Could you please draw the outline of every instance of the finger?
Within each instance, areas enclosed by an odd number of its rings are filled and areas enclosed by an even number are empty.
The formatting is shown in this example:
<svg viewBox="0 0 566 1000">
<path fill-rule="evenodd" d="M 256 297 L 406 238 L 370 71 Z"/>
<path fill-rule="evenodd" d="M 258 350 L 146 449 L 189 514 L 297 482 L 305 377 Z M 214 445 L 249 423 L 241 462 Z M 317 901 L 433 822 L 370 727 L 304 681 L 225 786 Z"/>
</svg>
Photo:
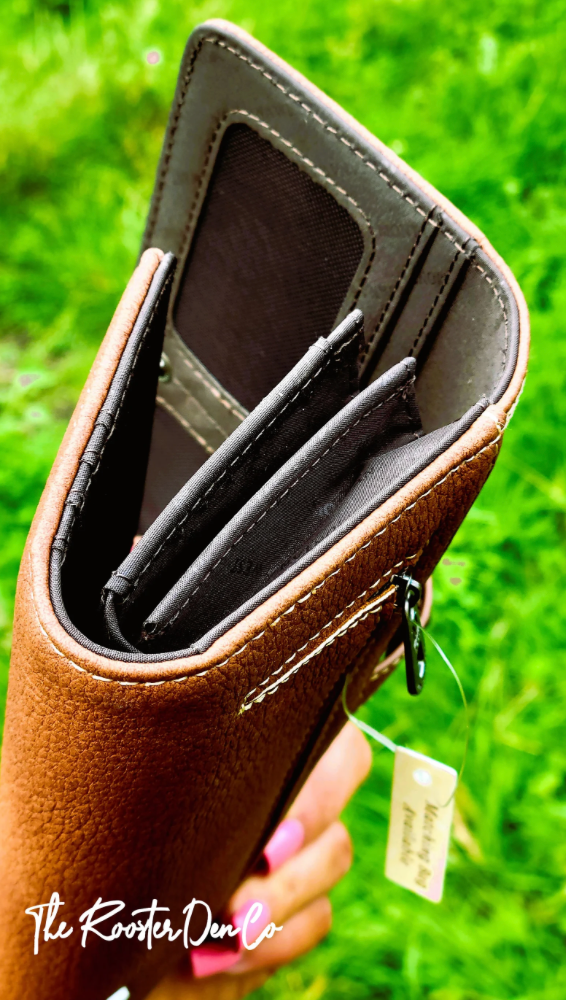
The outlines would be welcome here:
<svg viewBox="0 0 566 1000">
<path fill-rule="evenodd" d="M 331 823 L 338 817 L 357 788 L 367 776 L 371 767 L 372 755 L 368 742 L 363 735 L 352 723 L 348 722 L 314 768 L 291 808 L 288 816 L 300 820 L 305 830 L 305 843 L 311 842 Z"/>
<path fill-rule="evenodd" d="M 312 901 L 309 905 L 286 922 L 282 931 L 277 931 L 272 939 L 263 941 L 256 950 L 245 952 L 228 974 L 237 978 L 244 973 L 265 968 L 273 969 L 292 961 L 314 948 L 327 934 L 331 928 L 332 914 L 330 901 L 325 897 Z"/>
<path fill-rule="evenodd" d="M 371 753 L 368 743 L 357 728 L 348 723 L 314 769 L 286 818 L 280 823 L 267 843 L 254 869 L 253 874 L 266 875 L 274 872 L 291 857 L 299 851 L 304 844 L 312 841 L 338 816 L 355 790 L 367 775 L 371 764 Z"/>
<path fill-rule="evenodd" d="M 273 970 L 269 968 L 254 968 L 249 971 L 243 970 L 241 976 L 233 977 L 224 974 L 215 976 L 211 979 L 197 980 L 190 979 L 180 973 L 168 976 L 148 995 L 147 1000 L 239 1000 L 261 987 L 272 974 Z"/>
<path fill-rule="evenodd" d="M 346 827 L 340 821 L 334 821 L 317 839 L 288 861 L 276 872 L 266 878 L 253 877 L 247 880 L 235 894 L 231 901 L 231 912 L 237 913 L 254 900 L 261 901 L 265 908 L 266 917 L 262 918 L 262 923 L 272 920 L 279 924 L 290 919 L 293 915 L 319 897 L 327 894 L 330 890 L 349 870 L 352 860 L 352 843 Z"/>
<path fill-rule="evenodd" d="M 267 843 L 255 866 L 253 874 L 266 875 L 274 872 L 291 857 L 299 851 L 303 845 L 315 839 L 332 821 L 338 817 L 344 806 L 359 784 L 367 776 L 371 763 L 371 753 L 368 743 L 357 728 L 348 723 L 314 769 L 286 818 L 280 823 Z"/>
</svg>

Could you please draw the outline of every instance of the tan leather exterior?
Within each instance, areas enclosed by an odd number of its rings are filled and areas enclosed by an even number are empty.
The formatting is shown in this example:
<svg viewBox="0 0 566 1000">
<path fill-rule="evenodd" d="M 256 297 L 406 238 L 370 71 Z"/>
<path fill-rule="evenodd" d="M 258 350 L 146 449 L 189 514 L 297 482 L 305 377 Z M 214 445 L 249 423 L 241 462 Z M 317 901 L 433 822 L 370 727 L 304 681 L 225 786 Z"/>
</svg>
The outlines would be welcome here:
<svg viewBox="0 0 566 1000">
<path fill-rule="evenodd" d="M 81 949 L 79 916 L 99 898 L 125 901 L 124 923 L 132 909 L 149 906 L 153 898 L 170 908 L 173 927 L 182 927 L 182 909 L 194 896 L 218 911 L 248 868 L 275 822 L 343 721 L 339 700 L 347 669 L 354 667 L 349 697 L 352 709 L 377 688 L 394 664 L 375 665 L 398 625 L 393 593 L 379 605 L 375 598 L 388 590 L 392 575 L 410 565 L 421 580 L 431 573 L 493 467 L 507 420 L 524 380 L 528 347 L 527 309 L 511 275 L 482 236 L 482 246 L 504 272 L 518 297 L 522 326 L 518 365 L 501 403 L 489 407 L 458 442 L 318 560 L 201 655 L 154 664 L 123 663 L 90 653 L 67 635 L 54 614 L 48 588 L 49 553 L 66 496 L 123 349 L 162 253 L 147 250 L 122 300 L 80 400 L 47 485 L 26 546 L 19 581 L 0 788 L 0 1000 L 103 1000 L 124 984 L 135 1000 L 144 996 L 181 953 L 180 943 L 156 942 L 153 948 L 122 938 L 109 944 L 93 937 Z M 34 922 L 24 909 L 47 901 L 54 890 L 66 902 L 60 917 L 75 929 L 70 939 L 41 942 L 38 956 L 33 955 Z M 475 228 L 435 192 L 435 198 L 477 239 Z"/>
</svg>

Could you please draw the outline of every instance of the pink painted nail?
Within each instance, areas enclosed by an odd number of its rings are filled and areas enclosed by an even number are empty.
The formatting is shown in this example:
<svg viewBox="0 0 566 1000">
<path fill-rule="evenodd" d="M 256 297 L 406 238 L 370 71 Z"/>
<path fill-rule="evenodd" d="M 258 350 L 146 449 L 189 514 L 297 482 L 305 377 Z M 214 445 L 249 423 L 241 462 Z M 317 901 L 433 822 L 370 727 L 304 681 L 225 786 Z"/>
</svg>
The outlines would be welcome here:
<svg viewBox="0 0 566 1000">
<path fill-rule="evenodd" d="M 232 965 L 228 971 L 236 974 L 247 971 L 249 966 L 248 959 L 249 946 L 255 942 L 271 921 L 271 913 L 268 905 L 262 901 L 249 901 L 231 918 L 232 926 L 240 928 L 241 933 L 238 937 L 240 945 L 240 950 L 237 961 Z"/>
<path fill-rule="evenodd" d="M 218 942 L 209 941 L 189 952 L 193 974 L 194 978 L 205 978 L 229 970 L 245 956 L 244 935 L 248 945 L 253 943 L 270 922 L 271 918 L 269 906 L 264 902 L 252 900 L 243 905 L 230 919 L 232 927 L 239 928 L 240 932 L 237 936 L 229 939 L 229 944 Z"/>
<path fill-rule="evenodd" d="M 234 950 L 222 945 L 207 943 L 191 950 L 190 956 L 193 974 L 195 978 L 205 978 L 230 969 L 239 960 L 240 950 Z"/>
<path fill-rule="evenodd" d="M 305 836 L 303 824 L 297 819 L 291 818 L 283 821 L 277 828 L 264 849 L 260 865 L 260 871 L 266 874 L 272 873 L 281 867 L 288 859 L 299 851 L 303 844 Z"/>
<path fill-rule="evenodd" d="M 253 943 L 261 932 L 267 927 L 271 920 L 271 916 L 270 909 L 267 903 L 263 901 L 251 901 L 245 904 L 232 916 L 231 921 L 233 927 L 241 928 L 237 939 L 240 943 L 240 955 L 243 953 L 245 944 L 249 945 Z"/>
</svg>

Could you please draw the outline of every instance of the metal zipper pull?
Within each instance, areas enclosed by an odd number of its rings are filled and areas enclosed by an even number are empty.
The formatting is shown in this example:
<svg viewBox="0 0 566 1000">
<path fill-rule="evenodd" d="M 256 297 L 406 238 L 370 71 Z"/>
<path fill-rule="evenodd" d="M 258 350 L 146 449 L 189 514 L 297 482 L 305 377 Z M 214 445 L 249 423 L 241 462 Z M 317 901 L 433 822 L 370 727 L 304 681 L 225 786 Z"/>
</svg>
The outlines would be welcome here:
<svg viewBox="0 0 566 1000">
<path fill-rule="evenodd" d="M 409 572 L 395 577 L 394 583 L 397 587 L 397 600 L 402 612 L 401 632 L 404 649 L 407 688 L 410 695 L 418 695 L 423 687 L 426 669 L 426 660 L 424 636 L 420 626 L 419 604 L 422 593 L 422 585 L 417 581 L 413 579 Z"/>
</svg>

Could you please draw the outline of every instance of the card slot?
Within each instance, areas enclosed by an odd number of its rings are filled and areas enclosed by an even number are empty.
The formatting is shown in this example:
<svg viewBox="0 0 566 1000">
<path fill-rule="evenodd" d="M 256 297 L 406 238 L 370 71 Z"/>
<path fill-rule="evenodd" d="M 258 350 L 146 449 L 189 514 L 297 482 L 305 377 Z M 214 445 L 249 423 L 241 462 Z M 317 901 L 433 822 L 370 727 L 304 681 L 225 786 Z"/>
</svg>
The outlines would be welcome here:
<svg viewBox="0 0 566 1000">
<path fill-rule="evenodd" d="M 461 286 L 470 263 L 469 259 L 463 252 L 457 251 L 426 317 L 415 339 L 410 352 L 410 356 L 417 358 L 417 373 L 421 372 L 429 355 L 435 340 L 442 328 L 444 320 L 450 309 L 451 305 Z"/>
<path fill-rule="evenodd" d="M 171 588 L 182 573 L 236 513 L 287 460 L 354 395 L 358 387 L 358 359 L 363 343 L 363 316 L 358 310 L 350 314 L 328 339 L 320 338 L 276 389 L 252 412 L 171 501 L 105 586 L 104 597 L 107 623 L 112 639 L 116 642 L 118 620 L 125 638 L 123 648 L 129 648 L 145 617 Z"/>
<path fill-rule="evenodd" d="M 407 359 L 361 393 L 306 444 L 242 509 L 189 568 L 145 623 L 142 645 L 161 651 L 189 645 L 269 583 L 290 565 L 309 551 L 315 542 L 351 513 L 350 494 L 359 487 L 358 481 L 371 455 L 383 454 L 415 439 L 420 432 L 420 422 L 414 396 L 415 360 Z"/>
<path fill-rule="evenodd" d="M 338 511 L 334 525 L 328 524 L 329 533 L 317 539 L 313 537 L 311 546 L 305 554 L 292 563 L 278 576 L 235 610 L 217 623 L 187 650 L 188 654 L 204 653 L 212 643 L 271 597 L 347 534 L 444 451 L 457 441 L 486 408 L 488 400 L 484 398 L 468 410 L 461 419 L 377 457 L 374 462 L 372 487 L 375 491 L 365 505 L 349 511 L 349 515 L 342 519 L 345 511 Z"/>
<path fill-rule="evenodd" d="M 366 385 L 375 373 L 381 357 L 391 339 L 400 318 L 424 266 L 439 232 L 439 222 L 436 209 L 432 209 L 419 231 L 403 268 L 394 286 L 390 297 L 383 310 L 376 328 L 368 340 L 363 369 L 362 384 Z"/>
</svg>

